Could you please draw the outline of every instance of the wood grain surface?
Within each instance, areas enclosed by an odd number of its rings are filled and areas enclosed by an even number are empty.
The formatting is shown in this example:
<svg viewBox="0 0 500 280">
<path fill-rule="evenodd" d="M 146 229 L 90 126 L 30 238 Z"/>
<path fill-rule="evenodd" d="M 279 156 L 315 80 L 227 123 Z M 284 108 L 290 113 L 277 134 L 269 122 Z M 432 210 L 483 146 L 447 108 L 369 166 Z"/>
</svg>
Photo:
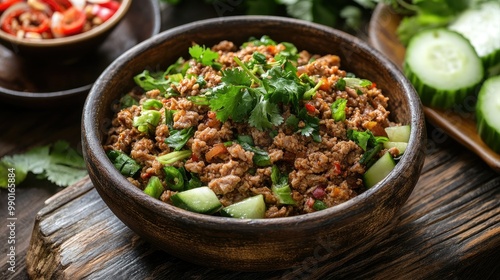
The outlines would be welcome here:
<svg viewBox="0 0 500 280">
<path fill-rule="evenodd" d="M 500 176 L 495 172 L 480 158 L 435 126 L 428 124 L 428 143 L 426 161 L 421 178 L 412 195 L 396 219 L 391 223 L 392 229 L 376 235 L 372 243 L 355 248 L 339 259 L 327 260 L 320 263 L 310 259 L 296 270 L 277 271 L 266 273 L 241 273 L 216 270 L 193 265 L 156 250 L 139 238 L 110 214 L 88 180 L 64 189 L 30 176 L 16 191 L 16 269 L 14 273 L 8 272 L 7 255 L 7 191 L 0 188 L 0 279 L 29 280 L 26 257 L 31 241 L 34 249 L 38 244 L 52 245 L 52 259 L 39 257 L 49 249 L 30 251 L 34 275 L 49 279 L 48 275 L 40 275 L 41 269 L 48 271 L 58 271 L 54 278 L 76 279 L 69 271 L 88 279 L 119 279 L 121 275 L 129 279 L 372 279 L 500 279 L 500 212 Z M 81 105 L 56 107 L 58 110 L 22 109 L 0 103 L 0 157 L 9 154 L 21 153 L 34 146 L 48 144 L 60 139 L 68 140 L 77 148 L 80 144 Z M 213 10 L 194 9 L 195 18 L 177 10 L 164 10 L 164 28 L 187 22 L 193 19 L 210 17 Z M 90 234 L 97 239 L 88 240 Z"/>
</svg>

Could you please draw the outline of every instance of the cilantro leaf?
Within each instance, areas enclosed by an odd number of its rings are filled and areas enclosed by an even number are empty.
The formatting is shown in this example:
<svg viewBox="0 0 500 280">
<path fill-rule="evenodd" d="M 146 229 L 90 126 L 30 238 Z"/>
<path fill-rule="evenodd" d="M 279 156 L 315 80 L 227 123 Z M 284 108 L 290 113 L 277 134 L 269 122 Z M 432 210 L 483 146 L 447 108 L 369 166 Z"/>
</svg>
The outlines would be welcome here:
<svg viewBox="0 0 500 280">
<path fill-rule="evenodd" d="M 20 175 L 16 180 L 16 184 L 20 184 L 25 178 L 27 173 L 31 172 L 41 179 L 47 179 L 56 185 L 64 187 L 73 184 L 85 176 L 87 172 L 83 158 L 77 151 L 70 147 L 69 143 L 65 141 L 57 141 L 54 144 L 32 148 L 25 153 L 8 156 L 3 157 L 0 161 L 0 170 L 9 166 L 16 169 L 16 175 Z M 0 171 L 0 183 L 3 182 L 4 171 Z"/>
<path fill-rule="evenodd" d="M 263 85 L 267 92 L 269 100 L 273 102 L 281 102 L 285 104 L 291 104 L 295 109 L 298 108 L 298 104 L 305 91 L 305 87 L 301 84 L 297 77 L 295 73 L 291 71 L 287 71 L 283 69 L 279 66 L 275 66 L 264 74 Z"/>
<path fill-rule="evenodd" d="M 219 54 L 209 49 L 204 46 L 195 45 L 189 48 L 189 53 L 191 56 L 193 58 L 198 62 L 205 66 L 211 66 L 217 69 L 221 69 L 219 68 L 222 66 L 215 61 L 219 58 Z"/>
<path fill-rule="evenodd" d="M 347 99 L 342 98 L 338 98 L 331 106 L 332 118 L 336 121 L 344 121 L 346 118 L 345 110 L 347 105 Z"/>
<path fill-rule="evenodd" d="M 210 108 L 217 113 L 216 115 L 218 120 L 224 122 L 234 114 L 238 105 L 243 99 L 243 87 L 239 86 L 226 86 L 218 87 L 214 92 L 214 97 L 209 99 Z"/>
<path fill-rule="evenodd" d="M 303 136 L 312 137 L 315 142 L 321 142 L 321 138 L 319 134 L 319 118 L 312 116 L 308 114 L 306 109 L 302 108 L 299 113 L 298 115 L 299 119 L 303 121 L 304 123 L 306 125 L 298 130 Z"/>
<path fill-rule="evenodd" d="M 283 122 L 283 118 L 277 105 L 267 100 L 262 96 L 260 96 L 260 100 L 252 111 L 249 120 L 249 124 L 255 127 L 260 130 L 270 129 L 274 126 L 278 126 Z"/>
<path fill-rule="evenodd" d="M 252 84 L 252 80 L 250 76 L 244 71 L 241 69 L 237 68 L 233 68 L 231 69 L 227 69 L 222 71 L 222 75 L 223 75 L 221 79 L 223 83 L 229 84 L 245 86 L 249 86 Z"/>
<path fill-rule="evenodd" d="M 169 145 L 168 146 L 172 147 L 176 151 L 178 151 L 182 149 L 189 139 L 193 136 L 195 131 L 194 131 L 193 127 L 188 127 L 190 128 L 185 128 L 181 130 L 171 130 L 170 136 L 169 137 L 165 139 L 165 143 Z"/>
<path fill-rule="evenodd" d="M 376 146 L 381 143 L 389 141 L 387 137 L 378 136 L 374 136 L 372 132 L 369 130 L 363 131 L 359 131 L 351 129 L 347 131 L 347 138 L 353 141 L 357 144 L 365 151 L 367 151 L 367 149 L 372 148 Z"/>
</svg>

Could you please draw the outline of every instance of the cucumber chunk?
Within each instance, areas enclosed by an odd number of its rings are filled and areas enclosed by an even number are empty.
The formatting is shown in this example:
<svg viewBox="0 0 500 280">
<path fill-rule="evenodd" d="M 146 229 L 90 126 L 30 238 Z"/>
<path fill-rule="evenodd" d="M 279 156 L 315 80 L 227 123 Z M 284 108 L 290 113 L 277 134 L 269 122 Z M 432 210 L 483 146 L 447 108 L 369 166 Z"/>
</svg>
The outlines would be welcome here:
<svg viewBox="0 0 500 280">
<path fill-rule="evenodd" d="M 396 164 L 393 158 L 390 153 L 386 152 L 383 156 L 378 159 L 365 173 L 363 176 L 365 185 L 367 188 L 371 188 L 387 176 L 390 172 L 394 168 Z"/>
<path fill-rule="evenodd" d="M 226 207 L 221 210 L 221 214 L 224 216 L 243 219 L 257 219 L 266 217 L 265 216 L 266 207 L 263 196 L 264 195 L 260 194 L 255 196 L 247 198 L 241 201 Z"/>
<path fill-rule="evenodd" d="M 394 142 L 409 142 L 411 130 L 410 125 L 404 125 L 400 126 L 397 126 L 387 127 L 384 129 L 388 137 L 389 141 Z"/>
<path fill-rule="evenodd" d="M 482 62 L 469 41 L 464 37 L 458 33 L 444 28 L 435 28 L 422 31 L 415 35 L 410 41 L 408 45 L 403 66 L 405 74 L 414 86 L 420 97 L 424 105 L 437 108 L 451 108 L 457 104 L 462 104 L 469 95 L 473 95 L 482 81 L 484 74 L 484 70 Z"/>
<path fill-rule="evenodd" d="M 384 144 L 383 144 L 385 149 L 396 148 L 399 150 L 398 156 L 403 154 L 406 150 L 408 143 L 406 142 L 395 142 L 387 141 L 389 142 L 384 142 Z"/>
<path fill-rule="evenodd" d="M 483 141 L 497 153 L 500 153 L 500 91 L 499 93 L 500 85 L 500 76 L 496 76 L 487 79 L 482 85 L 478 95 L 478 101 L 476 105 L 477 131 Z"/>
<path fill-rule="evenodd" d="M 500 34 L 499 30 L 500 26 L 500 2 L 495 2 L 492 1 L 483 3 L 476 8 L 468 9 L 459 15 L 456 20 L 449 25 L 449 29 L 453 30 L 461 34 L 468 39 L 483 62 L 485 68 L 488 68 L 499 63 L 500 63 Z"/>
<path fill-rule="evenodd" d="M 171 200 L 174 205 L 180 208 L 197 213 L 210 214 L 217 212 L 222 206 L 222 205 L 214 192 L 208 187 L 207 186 L 192 189 L 177 193 L 171 196 Z"/>
</svg>

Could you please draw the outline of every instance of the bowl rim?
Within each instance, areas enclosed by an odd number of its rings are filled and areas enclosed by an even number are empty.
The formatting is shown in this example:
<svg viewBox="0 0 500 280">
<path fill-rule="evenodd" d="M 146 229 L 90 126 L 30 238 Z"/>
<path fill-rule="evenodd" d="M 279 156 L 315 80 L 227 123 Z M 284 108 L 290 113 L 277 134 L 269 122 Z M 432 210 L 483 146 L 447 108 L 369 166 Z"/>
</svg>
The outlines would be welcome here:
<svg viewBox="0 0 500 280">
<path fill-rule="evenodd" d="M 0 38 L 13 44 L 21 46 L 38 47 L 58 47 L 62 45 L 69 44 L 74 44 L 84 40 L 92 38 L 109 30 L 119 23 L 121 20 L 127 13 L 131 5 L 132 0 L 122 0 L 119 8 L 111 17 L 102 24 L 88 31 L 70 36 L 58 38 L 37 40 L 30 40 L 17 38 L 17 37 L 7 33 L 0 29 Z"/>
<path fill-rule="evenodd" d="M 311 225 L 329 216 L 339 217 L 354 210 L 373 195 L 384 190 L 385 183 L 392 180 L 396 180 L 402 171 L 415 165 L 413 160 L 419 157 L 418 153 L 423 153 L 424 145 L 424 117 L 420 100 L 414 88 L 397 66 L 366 42 L 354 36 L 344 32 L 327 26 L 298 19 L 278 16 L 256 15 L 249 16 L 231 16 L 207 19 L 184 24 L 162 32 L 138 44 L 124 53 L 104 70 L 92 87 L 84 105 L 82 123 L 82 142 L 84 146 L 84 155 L 88 164 L 102 167 L 106 172 L 105 176 L 111 181 L 130 199 L 135 199 L 138 204 L 148 207 L 151 211 L 168 215 L 175 220 L 181 220 L 186 224 L 224 224 L 224 230 L 248 230 L 250 226 L 255 230 L 266 231 L 273 228 L 280 228 L 289 224 L 305 226 Z M 354 198 L 335 206 L 316 212 L 287 217 L 264 219 L 239 219 L 195 213 L 182 209 L 146 195 L 119 173 L 107 157 L 100 141 L 98 122 L 95 118 L 100 104 L 99 87 L 107 82 L 116 70 L 127 64 L 133 57 L 147 50 L 150 44 L 156 45 L 184 32 L 198 26 L 229 24 L 233 21 L 242 21 L 268 21 L 276 23 L 285 23 L 303 26 L 326 32 L 357 45 L 357 47 L 379 61 L 384 65 L 395 80 L 399 82 L 408 102 L 411 126 L 415 128 L 411 130 L 409 146 L 414 148 L 407 149 L 408 153 L 403 157 L 390 174 L 377 184 Z"/>
</svg>

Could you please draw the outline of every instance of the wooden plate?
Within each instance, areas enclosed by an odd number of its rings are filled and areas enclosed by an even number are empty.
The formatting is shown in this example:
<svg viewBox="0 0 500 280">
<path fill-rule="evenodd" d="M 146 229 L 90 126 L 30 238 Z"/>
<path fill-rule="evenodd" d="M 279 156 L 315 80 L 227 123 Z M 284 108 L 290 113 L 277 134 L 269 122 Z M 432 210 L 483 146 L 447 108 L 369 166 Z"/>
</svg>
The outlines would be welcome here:
<svg viewBox="0 0 500 280">
<path fill-rule="evenodd" d="M 133 1 L 129 11 L 123 20 L 110 35 L 104 43 L 94 52 L 74 63 L 64 64 L 54 61 L 54 63 L 37 63 L 18 56 L 7 48 L 0 46 L 0 100 L 11 104 L 29 107 L 52 107 L 70 103 L 83 102 L 93 83 L 104 69 L 115 59 L 125 51 L 140 42 L 160 32 L 161 23 L 160 12 L 157 0 L 149 0 L 147 1 Z"/>
<path fill-rule="evenodd" d="M 485 144 L 480 138 L 476 131 L 476 126 L 474 112 L 474 99 L 471 102 L 465 103 L 448 110 L 440 110 L 423 106 L 427 120 L 439 128 L 429 134 L 428 144 L 431 149 L 433 144 L 442 143 L 445 139 L 444 132 L 478 155 L 493 169 L 497 172 L 500 172 L 500 154 L 496 153 Z M 371 44 L 401 68 L 405 54 L 405 48 L 399 41 L 396 34 L 396 30 L 402 18 L 392 10 L 390 6 L 379 4 L 374 11 L 369 26 L 369 39 Z"/>
</svg>

